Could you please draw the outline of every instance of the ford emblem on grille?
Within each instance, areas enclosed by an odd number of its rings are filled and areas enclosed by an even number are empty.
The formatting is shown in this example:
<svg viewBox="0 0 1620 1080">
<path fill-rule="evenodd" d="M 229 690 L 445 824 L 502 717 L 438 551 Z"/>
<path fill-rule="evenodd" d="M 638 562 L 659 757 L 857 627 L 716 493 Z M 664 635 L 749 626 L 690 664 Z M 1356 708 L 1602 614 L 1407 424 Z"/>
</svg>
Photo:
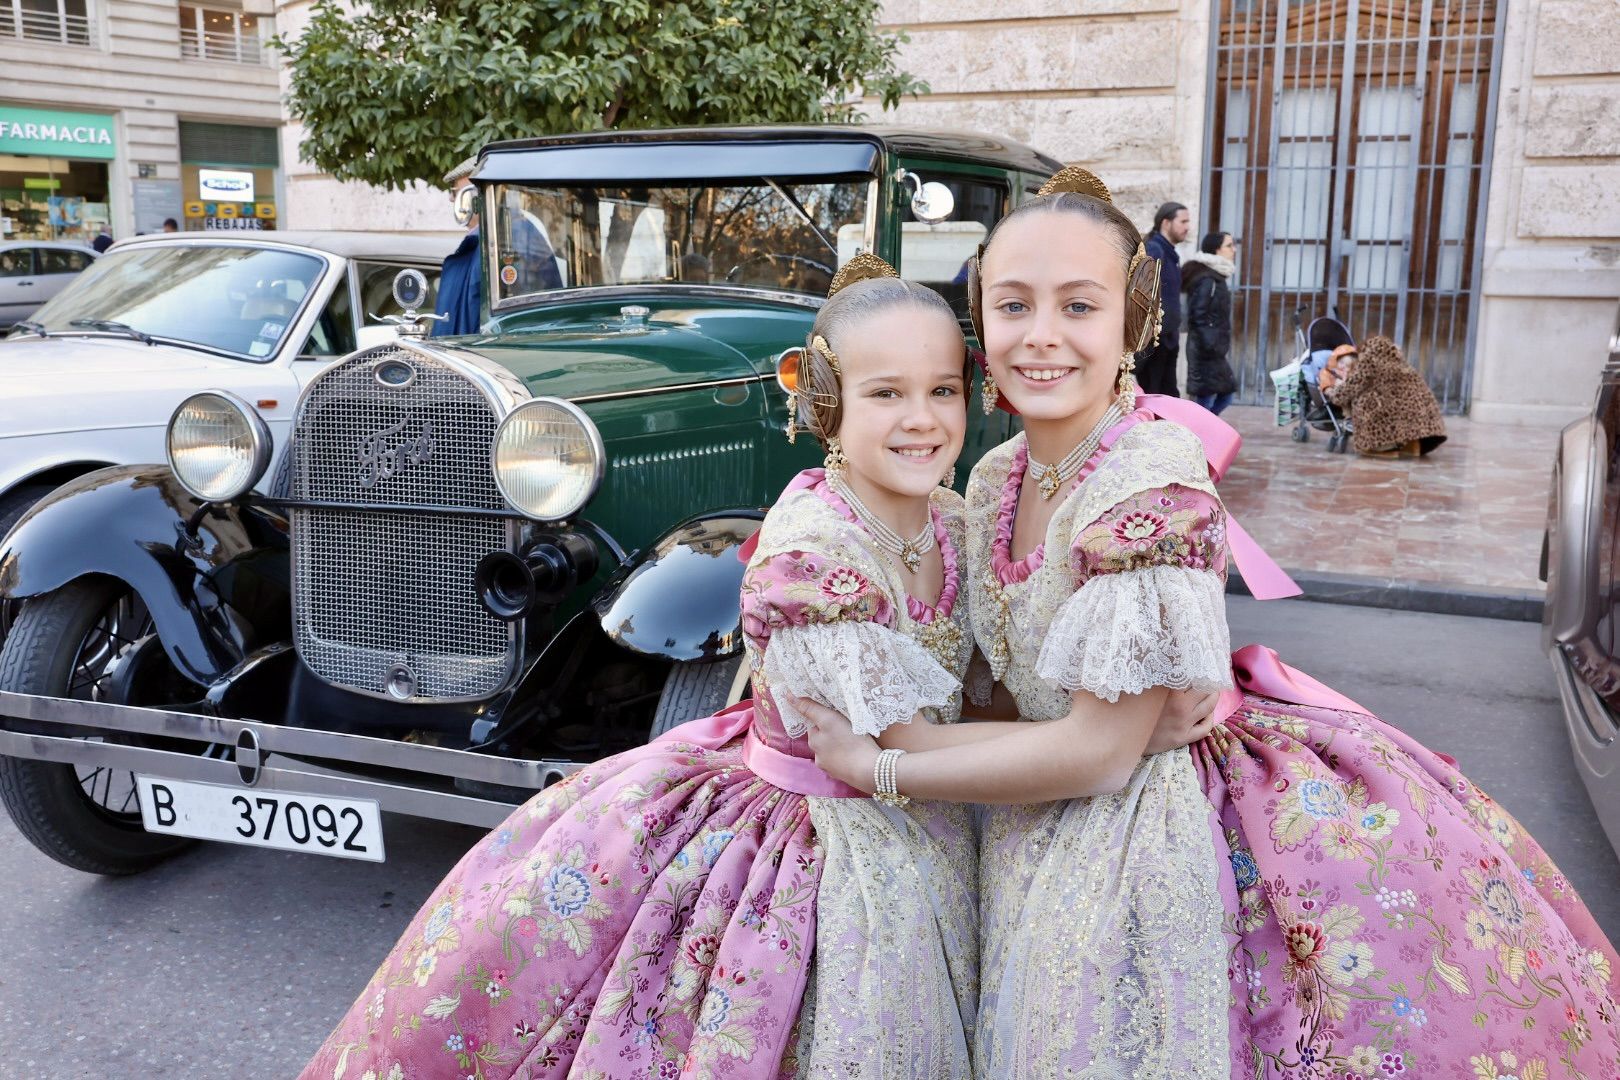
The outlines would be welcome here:
<svg viewBox="0 0 1620 1080">
<path fill-rule="evenodd" d="M 432 420 L 421 421 L 417 434 L 407 436 L 404 432 L 414 419 L 414 415 L 408 413 L 403 419 L 374 433 L 363 436 L 360 441 L 358 479 L 362 488 L 369 489 L 381 481 L 395 476 L 408 466 L 424 464 L 433 460 L 434 445 Z"/>
<path fill-rule="evenodd" d="M 378 364 L 373 371 L 373 375 L 379 384 L 392 388 L 402 389 L 410 386 L 416 378 L 416 370 L 409 364 L 401 360 L 389 359 Z"/>
</svg>

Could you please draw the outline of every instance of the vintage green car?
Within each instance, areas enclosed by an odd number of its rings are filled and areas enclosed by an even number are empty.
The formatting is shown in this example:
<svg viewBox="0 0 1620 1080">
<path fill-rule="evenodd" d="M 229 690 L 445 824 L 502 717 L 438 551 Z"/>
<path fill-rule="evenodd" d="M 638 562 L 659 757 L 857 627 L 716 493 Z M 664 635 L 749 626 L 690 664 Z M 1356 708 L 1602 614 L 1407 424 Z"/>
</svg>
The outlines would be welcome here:
<svg viewBox="0 0 1620 1080">
<path fill-rule="evenodd" d="M 529 794 L 582 765 L 732 702 L 745 691 L 736 554 L 787 480 L 818 457 L 812 439 L 788 445 L 778 367 L 797 355 L 836 268 L 866 250 L 947 294 L 966 325 L 965 264 L 991 225 L 1061 165 L 1030 148 L 988 136 L 881 128 L 769 127 L 598 133 L 497 143 L 481 152 L 475 178 L 485 284 L 482 332 L 459 338 L 405 337 L 340 359 L 303 390 L 285 447 L 274 448 L 252 404 L 220 391 L 189 398 L 170 421 L 168 464 L 107 469 L 81 477 L 47 497 L 0 543 L 0 598 L 25 600 L 0 659 L 0 793 L 22 832 L 49 856 L 92 873 L 133 873 L 200 837 L 380 860 L 380 810 L 492 825 Z M 1011 433 L 1010 418 L 974 405 L 964 467 Z"/>
</svg>

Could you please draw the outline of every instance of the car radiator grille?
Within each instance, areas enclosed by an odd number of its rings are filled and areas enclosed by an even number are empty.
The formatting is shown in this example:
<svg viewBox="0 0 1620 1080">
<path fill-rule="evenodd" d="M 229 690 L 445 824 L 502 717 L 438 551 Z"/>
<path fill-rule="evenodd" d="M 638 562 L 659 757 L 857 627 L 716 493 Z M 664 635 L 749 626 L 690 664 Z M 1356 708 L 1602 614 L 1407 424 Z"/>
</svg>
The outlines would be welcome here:
<svg viewBox="0 0 1620 1080">
<path fill-rule="evenodd" d="M 503 686 L 516 663 L 517 639 L 512 627 L 486 612 L 474 593 L 473 578 L 478 560 L 492 551 L 513 549 L 516 526 L 509 519 L 455 511 L 505 509 L 490 472 L 489 451 L 499 417 L 479 388 L 452 367 L 412 351 L 388 345 L 356 356 L 321 375 L 300 404 L 288 449 L 286 495 L 293 500 L 346 504 L 341 508 L 307 507 L 292 511 L 295 643 L 303 661 L 324 680 L 362 692 L 400 696 L 398 672 L 408 672 L 409 696 L 422 701 L 488 697 Z M 409 386 L 385 386 L 373 375 L 380 364 L 403 360 L 416 372 Z M 365 509 L 378 505 L 423 509 Z"/>
</svg>

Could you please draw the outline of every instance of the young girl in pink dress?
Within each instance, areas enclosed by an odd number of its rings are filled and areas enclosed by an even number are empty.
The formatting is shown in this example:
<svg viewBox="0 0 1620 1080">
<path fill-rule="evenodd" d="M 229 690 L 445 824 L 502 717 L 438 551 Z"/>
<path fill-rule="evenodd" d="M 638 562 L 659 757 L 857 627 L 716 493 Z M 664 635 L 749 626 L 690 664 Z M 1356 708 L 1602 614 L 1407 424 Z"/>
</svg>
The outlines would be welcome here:
<svg viewBox="0 0 1620 1080">
<path fill-rule="evenodd" d="M 966 749 L 933 744 L 918 730 L 911 753 L 887 765 L 886 783 L 916 798 L 992 802 L 980 862 L 981 1000 L 975 1042 L 976 1074 L 987 1077 L 1501 1078 L 1590 1078 L 1620 1076 L 1614 951 L 1564 877 L 1518 824 L 1443 758 L 1255 646 L 1230 656 L 1223 595 L 1229 555 L 1256 551 L 1224 512 L 1210 475 L 1229 428 L 1192 406 L 1134 394 L 1130 359 L 1154 340 L 1158 270 L 1098 179 L 1076 168 L 997 225 L 975 265 L 969 289 L 988 358 L 987 396 L 1004 395 L 1023 417 L 1025 431 L 980 461 L 968 485 L 966 569 L 976 642 L 1029 725 Z M 1225 688 L 1216 731 L 1187 752 L 1142 755 L 1149 718 L 1169 688 Z M 853 786 L 867 782 L 877 748 L 830 710 L 807 704 L 818 765 Z M 1103 775 L 1114 777 L 1105 797 L 1081 798 Z"/>
<path fill-rule="evenodd" d="M 840 274 L 810 336 L 794 418 L 827 446 L 829 468 L 801 473 L 767 515 L 741 590 L 754 700 L 676 729 L 652 744 L 597 763 L 539 794 L 469 852 L 430 898 L 304 1074 L 308 1079 L 409 1077 L 736 1078 L 815 1077 L 968 1080 L 977 993 L 976 847 L 967 806 L 871 799 L 813 765 L 795 696 L 839 708 L 866 735 L 957 721 L 972 642 L 959 563 L 964 541 L 960 497 L 941 485 L 962 447 L 966 418 L 965 342 L 949 306 L 932 290 L 896 279 L 880 260 L 862 255 Z M 1166 732 L 1184 731 L 1194 707 L 1165 713 Z M 957 742 L 995 733 L 988 725 L 962 725 Z"/>
</svg>

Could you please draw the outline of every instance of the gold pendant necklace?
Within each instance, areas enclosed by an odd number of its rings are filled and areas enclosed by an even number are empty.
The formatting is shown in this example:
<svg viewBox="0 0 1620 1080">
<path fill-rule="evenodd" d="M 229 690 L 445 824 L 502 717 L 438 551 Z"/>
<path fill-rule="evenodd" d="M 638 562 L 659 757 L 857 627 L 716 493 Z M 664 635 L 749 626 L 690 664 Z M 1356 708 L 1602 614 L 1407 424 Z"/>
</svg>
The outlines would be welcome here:
<svg viewBox="0 0 1620 1080">
<path fill-rule="evenodd" d="M 1124 415 L 1117 401 L 1110 404 L 1109 408 L 1087 436 L 1056 464 L 1042 464 L 1026 453 L 1026 478 L 1035 476 L 1042 498 L 1049 501 L 1057 495 L 1067 481 L 1078 475 L 1081 468 L 1097 449 L 1104 434 L 1122 419 Z"/>
</svg>

